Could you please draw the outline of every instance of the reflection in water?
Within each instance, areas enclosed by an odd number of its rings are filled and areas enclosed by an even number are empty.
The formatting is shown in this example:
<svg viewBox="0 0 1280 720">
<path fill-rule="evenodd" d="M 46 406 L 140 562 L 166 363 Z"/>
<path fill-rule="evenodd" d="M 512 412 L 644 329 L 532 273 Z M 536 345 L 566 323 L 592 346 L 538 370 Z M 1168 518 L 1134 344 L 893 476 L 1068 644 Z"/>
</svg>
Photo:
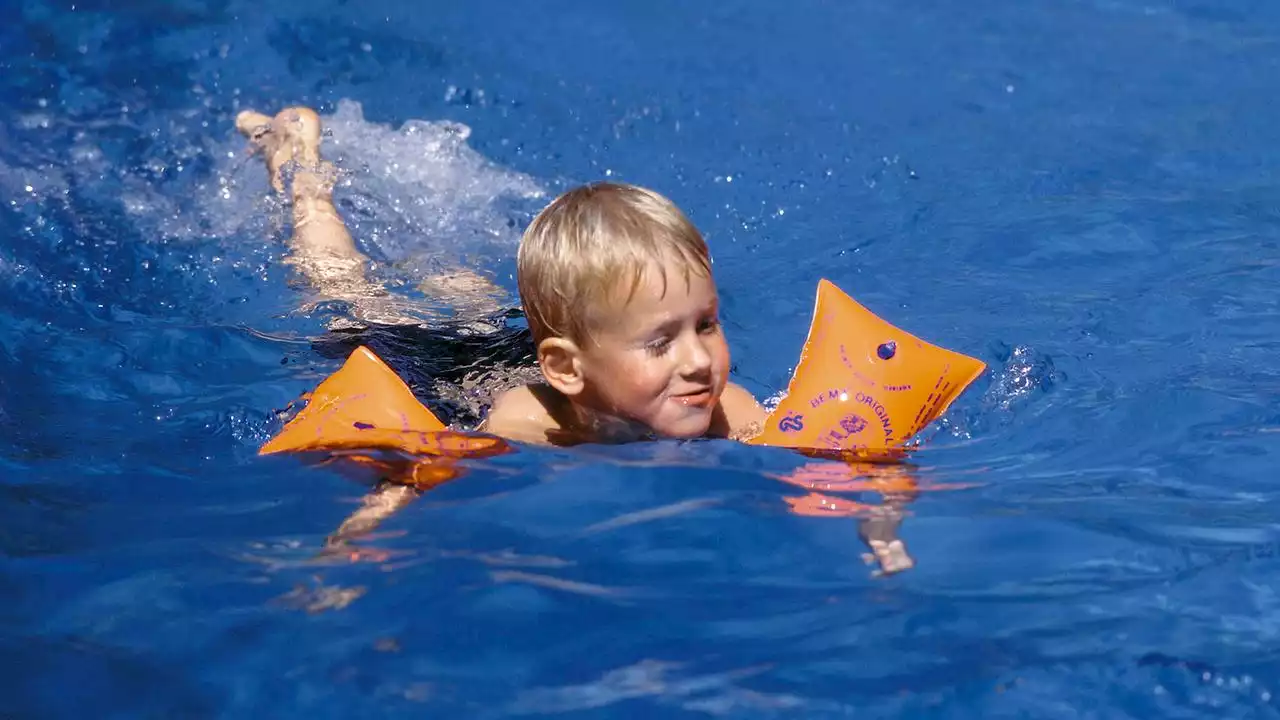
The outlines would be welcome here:
<svg viewBox="0 0 1280 720">
<path fill-rule="evenodd" d="M 878 576 L 897 573 L 913 568 L 916 563 L 899 534 L 909 506 L 924 491 L 963 489 L 974 484 L 942 484 L 921 482 L 918 469 L 903 450 L 861 451 L 796 450 L 811 460 L 784 474 L 769 474 L 772 478 L 807 491 L 805 495 L 781 497 L 789 511 L 799 516 L 851 518 L 857 521 L 859 535 L 869 551 L 862 556 Z M 324 563 L 373 562 L 388 571 L 396 569 L 391 553 L 366 542 L 384 521 L 434 488 L 467 475 L 467 460 L 515 452 L 513 445 L 487 434 L 446 431 L 423 434 L 423 454 L 409 454 L 386 442 L 382 448 L 354 449 L 305 456 L 350 477 L 375 484 L 356 509 L 328 538 L 315 560 Z M 641 511 L 593 524 L 582 531 L 585 536 L 694 512 L 721 504 L 718 499 L 700 497 Z M 284 600 L 312 612 L 344 608 L 363 594 L 364 588 L 347 589 L 322 585 L 311 589 L 296 589 Z M 490 573 L 494 582 L 518 582 L 600 597 L 616 597 L 617 589 L 566 581 L 547 575 L 503 570 Z"/>
<path fill-rule="evenodd" d="M 381 447 L 303 454 L 317 460 L 316 464 L 336 469 L 343 475 L 367 482 L 372 476 L 374 489 L 363 497 L 358 509 L 348 516 L 330 536 L 312 562 L 375 563 L 390 571 L 404 565 L 391 563 L 392 553 L 378 547 L 353 545 L 354 541 L 368 537 L 388 518 L 413 502 L 429 490 L 466 475 L 464 460 L 491 457 L 513 451 L 512 446 L 500 438 L 484 434 L 445 431 L 418 434 L 420 455 L 402 451 L 404 433 L 396 433 Z M 316 577 L 314 587 L 298 586 L 278 600 L 282 605 L 303 609 L 311 613 L 344 609 L 367 592 L 365 586 L 347 587 L 328 585 Z M 377 439 L 394 433 L 371 433 L 369 437 Z"/>
<path fill-rule="evenodd" d="M 906 461 L 906 451 L 896 450 L 881 451 L 797 451 L 821 461 L 807 463 L 786 474 L 773 476 L 782 481 L 808 490 L 808 495 L 783 498 L 792 512 L 800 516 L 856 518 L 859 526 L 859 535 L 871 551 L 863 559 L 878 566 L 877 574 L 891 574 L 910 569 L 915 563 L 898 533 L 908 505 L 924 490 L 962 489 L 971 485 L 952 484 L 924 486 L 919 482 L 916 467 Z M 860 494 L 873 493 L 880 495 L 881 503 L 869 503 L 836 496 L 827 493 Z"/>
<path fill-rule="evenodd" d="M 921 483 L 918 468 L 906 459 L 908 452 L 897 450 L 880 452 L 799 450 L 813 459 L 785 474 L 771 474 L 772 478 L 806 490 L 806 495 L 781 497 L 790 512 L 808 518 L 852 518 L 858 523 L 858 534 L 869 550 L 862 557 L 878 576 L 914 569 L 915 561 L 899 534 L 909 506 L 922 492 L 974 487 L 970 484 Z M 350 450 L 321 455 L 319 463 L 361 480 L 374 479 L 374 488 L 328 538 L 315 560 L 323 562 L 373 562 L 393 571 L 389 552 L 357 541 L 370 538 L 380 524 L 430 490 L 467 475 L 466 460 L 516 451 L 509 443 L 478 433 L 456 433 L 445 430 L 428 443 L 435 454 L 414 455 L 388 450 Z M 704 509 L 719 502 L 703 497 L 642 511 L 592 525 L 583 532 L 593 534 Z M 323 586 L 304 591 L 295 588 L 286 600 L 309 611 L 341 610 L 364 593 Z M 492 575 L 494 582 L 522 582 L 597 596 L 613 596 L 617 589 L 580 585 L 545 575 L 501 571 Z"/>
<path fill-rule="evenodd" d="M 313 589 L 299 585 L 285 595 L 277 599 L 278 603 L 285 607 L 301 609 L 313 614 L 329 610 L 345 608 L 367 592 L 367 588 L 360 586 L 350 588 L 334 587 L 317 584 Z"/>
<path fill-rule="evenodd" d="M 511 445 L 498 437 L 480 433 L 449 431 L 414 433 L 420 441 L 415 444 L 416 453 L 405 452 L 407 433 L 370 428 L 365 436 L 373 440 L 385 439 L 385 443 L 367 448 L 352 448 L 322 454 L 319 464 L 335 467 L 348 476 L 365 479 L 372 475 L 376 482 L 375 489 L 362 499 L 361 507 L 348 517 L 326 541 L 325 555 L 346 548 L 353 539 L 367 534 L 374 530 L 388 517 L 409 504 L 429 490 L 464 476 L 467 470 L 462 461 L 503 455 L 515 451 Z"/>
<path fill-rule="evenodd" d="M 541 573 L 513 570 L 490 571 L 490 579 L 496 583 L 515 582 L 547 588 L 570 593 L 604 599 L 621 599 L 628 595 L 628 591 L 620 588 L 608 587 L 594 583 L 568 580 Z"/>
<path fill-rule="evenodd" d="M 608 670 L 595 680 L 580 684 L 532 688 L 521 692 L 508 711 L 518 715 L 580 712 L 605 708 L 626 701 L 645 698 L 670 706 L 712 715 L 731 715 L 735 712 L 795 710 L 805 703 L 801 698 L 783 694 L 770 694 L 742 688 L 739 682 L 764 674 L 770 667 L 762 665 L 728 669 L 718 672 L 699 672 L 685 663 L 645 659 L 631 665 Z"/>
</svg>

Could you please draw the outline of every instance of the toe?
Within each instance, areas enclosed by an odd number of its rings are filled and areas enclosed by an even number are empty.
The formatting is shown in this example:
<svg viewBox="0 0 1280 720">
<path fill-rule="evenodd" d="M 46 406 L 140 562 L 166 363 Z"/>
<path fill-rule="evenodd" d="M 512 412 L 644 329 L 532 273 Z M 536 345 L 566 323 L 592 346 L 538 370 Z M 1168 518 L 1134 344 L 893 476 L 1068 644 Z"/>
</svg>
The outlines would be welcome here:
<svg viewBox="0 0 1280 720">
<path fill-rule="evenodd" d="M 320 118 L 314 110 L 304 107 L 290 107 L 278 113 L 274 119 L 274 123 L 278 126 L 288 128 L 289 134 L 309 146 L 318 146 L 320 142 L 321 128 Z"/>
<path fill-rule="evenodd" d="M 269 127 L 272 119 L 268 116 L 251 110 L 245 110 L 238 114 L 235 121 L 237 129 L 243 134 L 248 137 L 253 137 L 259 133 L 264 126 Z"/>
</svg>

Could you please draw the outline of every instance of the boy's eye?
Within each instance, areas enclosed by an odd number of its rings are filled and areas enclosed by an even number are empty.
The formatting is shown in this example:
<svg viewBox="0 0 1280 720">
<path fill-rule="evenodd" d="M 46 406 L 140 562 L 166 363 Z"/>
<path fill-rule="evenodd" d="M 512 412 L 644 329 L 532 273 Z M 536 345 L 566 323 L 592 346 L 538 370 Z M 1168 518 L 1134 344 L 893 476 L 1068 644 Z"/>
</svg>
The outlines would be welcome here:
<svg viewBox="0 0 1280 720">
<path fill-rule="evenodd" d="M 651 341 L 644 347 L 652 354 L 659 355 L 663 353 L 670 347 L 671 339 L 665 336 Z"/>
<path fill-rule="evenodd" d="M 719 317 L 714 317 L 705 319 L 699 323 L 698 329 L 700 333 L 707 334 L 711 333 L 717 330 L 720 324 L 718 318 Z"/>
</svg>

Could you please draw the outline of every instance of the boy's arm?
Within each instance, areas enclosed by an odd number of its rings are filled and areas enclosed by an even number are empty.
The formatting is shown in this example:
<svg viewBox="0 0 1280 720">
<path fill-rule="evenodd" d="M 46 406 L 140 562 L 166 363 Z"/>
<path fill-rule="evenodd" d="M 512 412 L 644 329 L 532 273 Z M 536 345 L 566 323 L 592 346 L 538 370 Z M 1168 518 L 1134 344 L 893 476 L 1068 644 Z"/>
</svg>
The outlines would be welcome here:
<svg viewBox="0 0 1280 720">
<path fill-rule="evenodd" d="M 729 429 L 728 438 L 744 441 L 759 434 L 763 429 L 767 413 L 757 400 L 745 389 L 734 383 L 727 383 L 720 400 Z"/>
<path fill-rule="evenodd" d="M 350 542 L 373 531 L 387 518 L 419 497 L 421 493 L 412 487 L 384 482 L 363 498 L 360 508 L 351 514 L 332 535 L 326 538 L 323 554 L 331 554 L 347 550 Z"/>
</svg>

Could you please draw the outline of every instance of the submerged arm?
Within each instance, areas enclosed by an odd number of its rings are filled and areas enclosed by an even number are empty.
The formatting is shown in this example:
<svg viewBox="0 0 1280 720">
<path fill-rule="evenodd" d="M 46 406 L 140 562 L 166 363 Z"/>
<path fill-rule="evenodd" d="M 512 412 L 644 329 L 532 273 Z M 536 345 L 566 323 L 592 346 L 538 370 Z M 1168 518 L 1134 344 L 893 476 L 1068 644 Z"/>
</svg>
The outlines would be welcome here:
<svg viewBox="0 0 1280 720">
<path fill-rule="evenodd" d="M 361 507 L 351 514 L 325 542 L 325 552 L 328 553 L 346 548 L 349 542 L 373 531 L 386 519 L 418 498 L 421 493 L 414 487 L 384 482 L 362 499 Z"/>
</svg>

